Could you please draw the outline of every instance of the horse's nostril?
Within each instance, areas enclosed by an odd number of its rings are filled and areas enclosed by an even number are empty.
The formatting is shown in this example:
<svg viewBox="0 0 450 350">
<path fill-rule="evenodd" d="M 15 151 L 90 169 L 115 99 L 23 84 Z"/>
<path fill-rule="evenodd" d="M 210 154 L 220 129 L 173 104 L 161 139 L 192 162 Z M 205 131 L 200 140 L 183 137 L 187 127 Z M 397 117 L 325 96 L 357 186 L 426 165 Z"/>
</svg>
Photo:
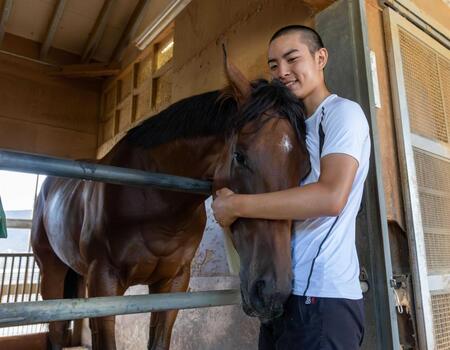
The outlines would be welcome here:
<svg viewBox="0 0 450 350">
<path fill-rule="evenodd" d="M 266 284 L 264 280 L 260 280 L 255 283 L 255 293 L 258 300 L 263 301 L 264 299 L 264 289 Z"/>
</svg>

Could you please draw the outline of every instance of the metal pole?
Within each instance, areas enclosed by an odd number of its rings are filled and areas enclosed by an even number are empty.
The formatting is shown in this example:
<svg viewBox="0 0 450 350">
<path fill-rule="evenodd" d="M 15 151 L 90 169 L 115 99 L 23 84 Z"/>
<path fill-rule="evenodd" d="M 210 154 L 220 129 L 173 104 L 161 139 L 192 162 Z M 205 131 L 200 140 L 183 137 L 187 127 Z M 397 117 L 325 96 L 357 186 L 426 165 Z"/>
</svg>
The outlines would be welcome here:
<svg viewBox="0 0 450 350">
<path fill-rule="evenodd" d="M 43 174 L 62 177 L 67 177 L 87 180 L 100 181 L 115 184 L 137 186 L 153 186 L 162 189 L 194 193 L 207 195 L 211 195 L 211 182 L 165 174 L 153 173 L 141 170 L 130 169 L 106 165 L 97 164 L 84 161 L 78 161 L 14 151 L 0 150 L 0 169 Z"/>
<path fill-rule="evenodd" d="M 7 228 L 22 229 L 31 229 L 32 225 L 32 220 L 26 219 L 8 219 L 7 218 L 6 223 Z"/>
<path fill-rule="evenodd" d="M 181 293 L 166 293 L 147 295 L 140 295 L 92 298 L 84 299 L 65 299 L 18 303 L 2 304 L 0 308 L 0 327 L 6 327 L 48 322 L 54 321 L 69 320 L 116 315 L 152 312 L 176 309 L 189 309 L 203 307 L 208 307 L 240 304 L 240 294 L 239 290 L 219 290 L 212 291 Z"/>
</svg>

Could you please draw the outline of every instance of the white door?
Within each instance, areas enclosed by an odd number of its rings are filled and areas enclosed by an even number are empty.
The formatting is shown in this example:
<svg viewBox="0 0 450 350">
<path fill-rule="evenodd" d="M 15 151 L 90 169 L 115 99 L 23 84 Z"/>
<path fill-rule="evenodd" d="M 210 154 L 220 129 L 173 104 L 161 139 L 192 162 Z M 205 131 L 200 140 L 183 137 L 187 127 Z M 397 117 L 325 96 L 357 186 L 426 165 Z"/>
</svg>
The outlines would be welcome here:
<svg viewBox="0 0 450 350">
<path fill-rule="evenodd" d="M 404 188 L 404 197 L 408 226 L 408 232 L 413 270 L 414 289 L 420 349 L 450 349 L 450 50 L 391 9 L 385 9 L 385 24 L 394 107 L 399 154 L 402 171 L 402 181 Z"/>
</svg>

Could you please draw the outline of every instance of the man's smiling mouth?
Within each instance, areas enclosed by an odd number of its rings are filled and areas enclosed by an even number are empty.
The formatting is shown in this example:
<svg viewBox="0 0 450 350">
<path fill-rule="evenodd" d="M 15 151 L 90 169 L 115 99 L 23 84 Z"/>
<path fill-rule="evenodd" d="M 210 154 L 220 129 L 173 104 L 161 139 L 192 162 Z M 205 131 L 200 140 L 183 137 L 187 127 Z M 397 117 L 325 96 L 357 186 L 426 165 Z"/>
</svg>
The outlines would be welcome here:
<svg viewBox="0 0 450 350">
<path fill-rule="evenodd" d="M 294 80 L 292 81 L 287 82 L 286 81 L 285 86 L 290 87 L 294 85 L 294 84 L 298 82 L 298 80 Z"/>
</svg>

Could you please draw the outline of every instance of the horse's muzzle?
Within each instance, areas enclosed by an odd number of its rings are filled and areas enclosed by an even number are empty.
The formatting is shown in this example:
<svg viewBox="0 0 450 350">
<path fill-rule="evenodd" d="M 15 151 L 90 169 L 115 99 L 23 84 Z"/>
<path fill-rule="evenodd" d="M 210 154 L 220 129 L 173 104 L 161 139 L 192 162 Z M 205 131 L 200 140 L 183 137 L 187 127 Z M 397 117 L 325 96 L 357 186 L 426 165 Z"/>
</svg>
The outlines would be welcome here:
<svg viewBox="0 0 450 350">
<path fill-rule="evenodd" d="M 255 282 L 248 292 L 241 290 L 243 310 L 247 315 L 260 318 L 263 321 L 267 321 L 281 316 L 283 312 L 283 306 L 289 295 L 290 294 L 281 293 L 277 291 L 269 285 L 268 286 L 264 280 L 260 280 Z"/>
</svg>

